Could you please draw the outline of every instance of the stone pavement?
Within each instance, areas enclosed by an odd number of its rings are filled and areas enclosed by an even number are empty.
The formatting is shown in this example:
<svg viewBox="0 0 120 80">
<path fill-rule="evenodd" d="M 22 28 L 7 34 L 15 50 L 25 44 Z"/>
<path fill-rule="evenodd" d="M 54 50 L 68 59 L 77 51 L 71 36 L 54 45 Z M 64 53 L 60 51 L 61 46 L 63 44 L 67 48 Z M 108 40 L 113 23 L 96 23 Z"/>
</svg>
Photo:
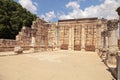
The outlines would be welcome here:
<svg viewBox="0 0 120 80">
<path fill-rule="evenodd" d="M 0 80 L 112 80 L 113 78 L 107 67 L 105 66 L 97 54 L 98 53 L 92 52 L 88 52 L 70 51 L 64 51 L 60 50 L 62 51 L 44 52 L 39 52 L 31 54 L 14 55 L 10 56 L 0 56 Z M 4 54 L 4 52 L 0 53 L 0 54 Z"/>
</svg>

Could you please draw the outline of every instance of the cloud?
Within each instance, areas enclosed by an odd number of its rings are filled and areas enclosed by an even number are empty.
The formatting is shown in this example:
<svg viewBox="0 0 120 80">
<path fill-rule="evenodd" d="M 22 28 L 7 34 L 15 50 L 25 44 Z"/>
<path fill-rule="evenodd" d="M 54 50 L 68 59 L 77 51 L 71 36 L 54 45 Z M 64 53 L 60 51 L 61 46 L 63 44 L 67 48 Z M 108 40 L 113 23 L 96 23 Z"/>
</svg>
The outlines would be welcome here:
<svg viewBox="0 0 120 80">
<path fill-rule="evenodd" d="M 21 0 L 17 1 L 23 6 L 21 7 L 25 8 L 32 13 L 37 14 L 37 3 L 36 2 L 32 2 L 32 0 Z"/>
<path fill-rule="evenodd" d="M 44 14 L 46 15 L 41 15 L 40 18 L 44 18 L 44 20 L 49 21 L 54 20 L 52 19 L 56 18 L 56 16 L 54 12 L 55 11 L 51 11 L 47 13 Z"/>
<path fill-rule="evenodd" d="M 120 0 L 105 0 L 102 4 L 94 6 L 95 5 L 92 5 L 84 9 L 84 10 L 80 8 L 80 4 L 78 2 L 74 1 L 70 2 L 67 4 L 66 3 L 66 7 L 67 9 L 71 8 L 73 10 L 71 11 L 70 11 L 66 14 L 64 14 L 64 13 L 59 16 L 59 19 L 68 19 L 81 18 L 96 17 L 102 18 L 100 17 L 104 18 L 109 19 L 113 19 L 118 17 L 118 16 L 115 10 L 116 10 L 119 5 L 119 2 Z"/>
<path fill-rule="evenodd" d="M 66 6 L 67 8 L 71 8 L 70 7 L 76 10 L 79 9 L 80 5 L 77 4 L 77 2 L 69 2 Z"/>
<path fill-rule="evenodd" d="M 120 2 L 120 0 L 117 1 Z"/>
</svg>

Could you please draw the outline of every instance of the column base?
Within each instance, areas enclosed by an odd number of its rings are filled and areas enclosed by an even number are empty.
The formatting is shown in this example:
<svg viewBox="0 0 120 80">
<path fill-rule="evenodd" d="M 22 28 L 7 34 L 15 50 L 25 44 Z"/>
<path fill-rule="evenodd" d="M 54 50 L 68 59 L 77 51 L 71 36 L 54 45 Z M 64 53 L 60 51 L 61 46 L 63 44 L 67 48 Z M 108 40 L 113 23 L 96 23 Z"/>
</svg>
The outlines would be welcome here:
<svg viewBox="0 0 120 80">
<path fill-rule="evenodd" d="M 74 48 L 72 47 L 68 47 L 68 50 L 74 50 Z"/>
<path fill-rule="evenodd" d="M 58 46 L 57 45 L 56 50 L 61 50 L 60 46 Z"/>
<path fill-rule="evenodd" d="M 82 47 L 81 51 L 85 51 L 84 47 L 83 49 Z"/>
<path fill-rule="evenodd" d="M 32 53 L 36 52 L 35 51 L 35 49 L 34 48 L 30 48 L 29 52 L 30 51 Z"/>
<path fill-rule="evenodd" d="M 68 50 L 73 50 L 74 52 L 74 49 L 68 48 Z"/>
<path fill-rule="evenodd" d="M 96 47 L 95 52 L 99 53 L 99 49 L 97 48 Z"/>
<path fill-rule="evenodd" d="M 54 47 L 53 50 L 54 51 L 60 50 L 60 48 Z"/>
</svg>

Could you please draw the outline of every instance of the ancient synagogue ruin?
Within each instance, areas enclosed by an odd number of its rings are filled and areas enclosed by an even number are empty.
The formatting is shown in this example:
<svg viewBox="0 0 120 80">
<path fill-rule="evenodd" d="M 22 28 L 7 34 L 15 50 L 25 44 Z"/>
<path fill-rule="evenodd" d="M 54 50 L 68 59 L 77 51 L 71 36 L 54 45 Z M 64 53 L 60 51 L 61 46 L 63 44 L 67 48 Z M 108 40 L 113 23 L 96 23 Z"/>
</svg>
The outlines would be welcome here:
<svg viewBox="0 0 120 80">
<path fill-rule="evenodd" d="M 33 48 L 36 50 L 60 50 L 58 49 L 67 50 L 71 50 L 88 51 L 98 51 L 98 50 L 103 48 L 106 49 L 111 49 L 112 51 L 112 48 L 116 50 L 115 51 L 119 49 L 118 46 L 118 38 L 117 34 L 118 28 L 118 20 L 109 20 L 109 21 L 105 19 L 91 18 L 76 19 L 60 20 L 59 21 L 55 23 L 51 23 L 45 22 L 45 21 L 38 18 L 35 22 L 34 20 L 31 28 L 25 27 L 25 25 L 16 37 L 16 43 L 17 45 L 22 47 L 25 49 L 29 49 Z"/>
<path fill-rule="evenodd" d="M 16 37 L 16 40 L 9 40 L 1 39 L 0 42 L 0 51 L 3 51 L 14 50 L 14 47 L 19 46 L 24 50 L 39 51 L 47 51 L 52 50 L 50 51 L 57 50 L 68 50 L 87 51 L 94 51 L 99 52 L 101 57 L 103 54 L 102 55 L 101 53 L 109 52 L 109 56 L 108 54 L 107 56 L 115 58 L 115 55 L 116 53 L 119 49 L 119 44 L 118 34 L 117 34 L 119 30 L 119 20 L 114 19 L 114 20 L 101 19 L 95 18 L 90 18 L 74 19 L 58 20 L 58 22 L 50 23 L 38 18 L 37 19 L 36 21 L 33 21 L 31 28 L 23 26 L 23 27 L 19 33 Z M 115 63 L 117 61 L 113 60 L 112 60 L 113 62 L 111 63 Z"/>
<path fill-rule="evenodd" d="M 98 53 L 99 55 L 107 65 L 110 64 L 116 65 L 117 67 L 118 58 L 116 57 L 118 53 L 120 54 L 119 49 L 120 51 L 120 7 L 115 11 L 117 11 L 119 16 L 119 20 L 115 19 L 109 20 L 102 18 L 103 19 L 95 18 L 88 18 L 74 19 L 58 20 L 58 22 L 47 22 L 42 19 L 38 18 L 37 17 L 36 21 L 33 21 L 31 28 L 27 27 L 28 26 L 23 26 L 21 30 L 17 36 L 16 35 L 16 40 L 0 39 L 0 52 L 3 51 L 16 51 L 20 49 L 20 53 L 21 53 L 26 50 L 29 50 L 30 52 L 43 51 L 65 50 L 86 51 L 93 51 Z M 116 70 L 120 68 L 116 67 L 115 69 L 115 72 L 113 72 L 117 78 L 117 72 Z"/>
<path fill-rule="evenodd" d="M 9 40 L 1 39 L 0 42 L 0 50 L 2 51 L 6 46 L 6 51 L 9 50 L 13 50 L 14 47 L 17 46 L 21 46 L 24 50 L 28 50 L 29 49 L 34 48 L 34 50 L 61 50 L 59 49 L 66 50 L 71 50 L 88 51 L 98 51 L 103 48 L 106 49 L 111 49 L 112 51 L 112 48 L 116 50 L 115 51 L 119 49 L 118 44 L 118 37 L 117 33 L 118 29 L 118 20 L 110 20 L 94 18 L 73 19 L 61 20 L 57 21 L 59 22 L 49 23 L 39 18 L 35 21 L 33 21 L 31 28 L 23 26 L 23 27 L 20 33 L 16 36 L 16 40 Z M 9 48 L 10 48 L 12 49 L 8 49 Z"/>
</svg>

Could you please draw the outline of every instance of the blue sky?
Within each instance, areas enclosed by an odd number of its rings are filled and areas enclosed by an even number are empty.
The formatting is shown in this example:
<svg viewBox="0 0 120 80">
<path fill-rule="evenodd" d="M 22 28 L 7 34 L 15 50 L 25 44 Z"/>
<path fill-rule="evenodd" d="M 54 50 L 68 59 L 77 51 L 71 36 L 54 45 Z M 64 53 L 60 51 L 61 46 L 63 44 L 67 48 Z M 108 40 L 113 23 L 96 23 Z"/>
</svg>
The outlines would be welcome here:
<svg viewBox="0 0 120 80">
<path fill-rule="evenodd" d="M 47 21 L 56 21 L 60 19 L 68 19 L 85 18 L 96 17 L 100 18 L 113 19 L 118 17 L 116 11 L 115 13 L 115 9 L 120 5 L 120 0 L 14 0 L 19 3 L 25 8 L 31 12 L 35 14 L 37 14 L 38 17 L 43 18 Z"/>
</svg>

